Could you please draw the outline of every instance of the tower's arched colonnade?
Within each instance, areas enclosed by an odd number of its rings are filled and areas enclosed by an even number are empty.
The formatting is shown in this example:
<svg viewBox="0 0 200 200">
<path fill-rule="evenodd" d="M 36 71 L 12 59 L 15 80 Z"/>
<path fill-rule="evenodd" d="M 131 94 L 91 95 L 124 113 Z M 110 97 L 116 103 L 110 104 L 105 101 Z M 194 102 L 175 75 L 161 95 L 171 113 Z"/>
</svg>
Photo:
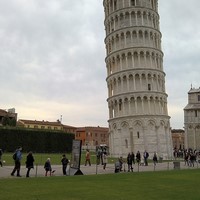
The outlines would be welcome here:
<svg viewBox="0 0 200 200">
<path fill-rule="evenodd" d="M 106 31 L 105 44 L 107 55 L 105 59 L 107 71 L 108 100 L 109 114 L 110 144 L 110 151 L 113 156 L 125 156 L 130 152 L 142 151 L 147 150 L 151 157 L 155 151 L 165 158 L 171 158 L 172 154 L 172 145 L 170 127 L 167 104 L 167 95 L 165 89 L 165 74 L 163 70 L 163 53 L 161 47 L 161 40 L 162 36 L 159 27 L 158 0 L 103 0 L 105 15 L 105 33 Z"/>
</svg>

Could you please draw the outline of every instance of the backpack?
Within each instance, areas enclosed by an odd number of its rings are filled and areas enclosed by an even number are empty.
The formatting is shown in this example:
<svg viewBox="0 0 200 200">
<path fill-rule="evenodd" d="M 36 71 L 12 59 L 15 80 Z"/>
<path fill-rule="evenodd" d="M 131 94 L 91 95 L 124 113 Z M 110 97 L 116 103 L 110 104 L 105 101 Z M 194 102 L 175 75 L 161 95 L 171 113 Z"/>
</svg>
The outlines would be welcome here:
<svg viewBox="0 0 200 200">
<path fill-rule="evenodd" d="M 13 160 L 16 160 L 17 158 L 17 153 L 15 152 L 12 157 L 13 157 Z"/>
</svg>

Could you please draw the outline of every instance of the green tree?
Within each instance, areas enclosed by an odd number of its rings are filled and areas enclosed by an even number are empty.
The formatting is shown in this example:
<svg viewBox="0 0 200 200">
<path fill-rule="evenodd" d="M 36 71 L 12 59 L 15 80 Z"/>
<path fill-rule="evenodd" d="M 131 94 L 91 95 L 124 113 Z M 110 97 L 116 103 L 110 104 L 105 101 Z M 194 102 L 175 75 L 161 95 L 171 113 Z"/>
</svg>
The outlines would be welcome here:
<svg viewBox="0 0 200 200">
<path fill-rule="evenodd" d="M 17 119 L 13 118 L 9 120 L 9 125 L 13 127 L 17 126 L 16 125 L 16 120 Z"/>
<path fill-rule="evenodd" d="M 11 118 L 7 115 L 3 117 L 2 121 L 2 125 L 4 126 L 8 126 L 15 127 L 16 125 L 16 119 L 15 118 Z"/>
<path fill-rule="evenodd" d="M 2 125 L 4 126 L 8 126 L 9 124 L 10 119 L 9 118 L 8 116 L 4 116 L 2 120 Z"/>
</svg>

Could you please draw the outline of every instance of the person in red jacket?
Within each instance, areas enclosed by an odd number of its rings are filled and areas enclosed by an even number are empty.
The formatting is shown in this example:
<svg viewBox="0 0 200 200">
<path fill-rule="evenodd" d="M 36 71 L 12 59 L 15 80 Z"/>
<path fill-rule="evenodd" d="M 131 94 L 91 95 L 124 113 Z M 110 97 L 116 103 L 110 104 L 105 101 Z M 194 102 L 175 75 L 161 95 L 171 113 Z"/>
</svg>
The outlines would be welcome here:
<svg viewBox="0 0 200 200">
<path fill-rule="evenodd" d="M 86 151 L 85 160 L 85 166 L 86 166 L 88 162 L 89 166 L 91 166 L 90 158 L 90 154 L 89 150 Z"/>
</svg>

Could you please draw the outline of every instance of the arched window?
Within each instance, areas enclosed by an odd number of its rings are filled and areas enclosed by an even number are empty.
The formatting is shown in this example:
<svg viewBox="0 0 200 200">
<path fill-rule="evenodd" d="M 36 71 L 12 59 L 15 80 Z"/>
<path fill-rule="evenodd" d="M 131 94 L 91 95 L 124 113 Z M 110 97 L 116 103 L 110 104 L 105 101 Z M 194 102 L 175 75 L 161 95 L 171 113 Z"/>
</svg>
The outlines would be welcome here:
<svg viewBox="0 0 200 200">
<path fill-rule="evenodd" d="M 154 8 L 154 4 L 153 0 L 151 0 L 152 8 L 153 10 Z"/>
<path fill-rule="evenodd" d="M 135 0 L 131 0 L 131 6 L 135 6 Z"/>
<path fill-rule="evenodd" d="M 126 138 L 125 141 L 126 148 L 128 148 L 128 140 Z"/>
<path fill-rule="evenodd" d="M 198 112 L 199 111 L 195 110 L 195 117 L 198 117 Z"/>
<path fill-rule="evenodd" d="M 148 84 L 148 90 L 151 91 L 151 84 Z"/>
<path fill-rule="evenodd" d="M 117 1 L 115 0 L 114 3 L 114 11 L 117 10 Z"/>
<path fill-rule="evenodd" d="M 120 100 L 119 103 L 119 109 L 121 112 L 122 108 L 122 100 Z"/>
</svg>

